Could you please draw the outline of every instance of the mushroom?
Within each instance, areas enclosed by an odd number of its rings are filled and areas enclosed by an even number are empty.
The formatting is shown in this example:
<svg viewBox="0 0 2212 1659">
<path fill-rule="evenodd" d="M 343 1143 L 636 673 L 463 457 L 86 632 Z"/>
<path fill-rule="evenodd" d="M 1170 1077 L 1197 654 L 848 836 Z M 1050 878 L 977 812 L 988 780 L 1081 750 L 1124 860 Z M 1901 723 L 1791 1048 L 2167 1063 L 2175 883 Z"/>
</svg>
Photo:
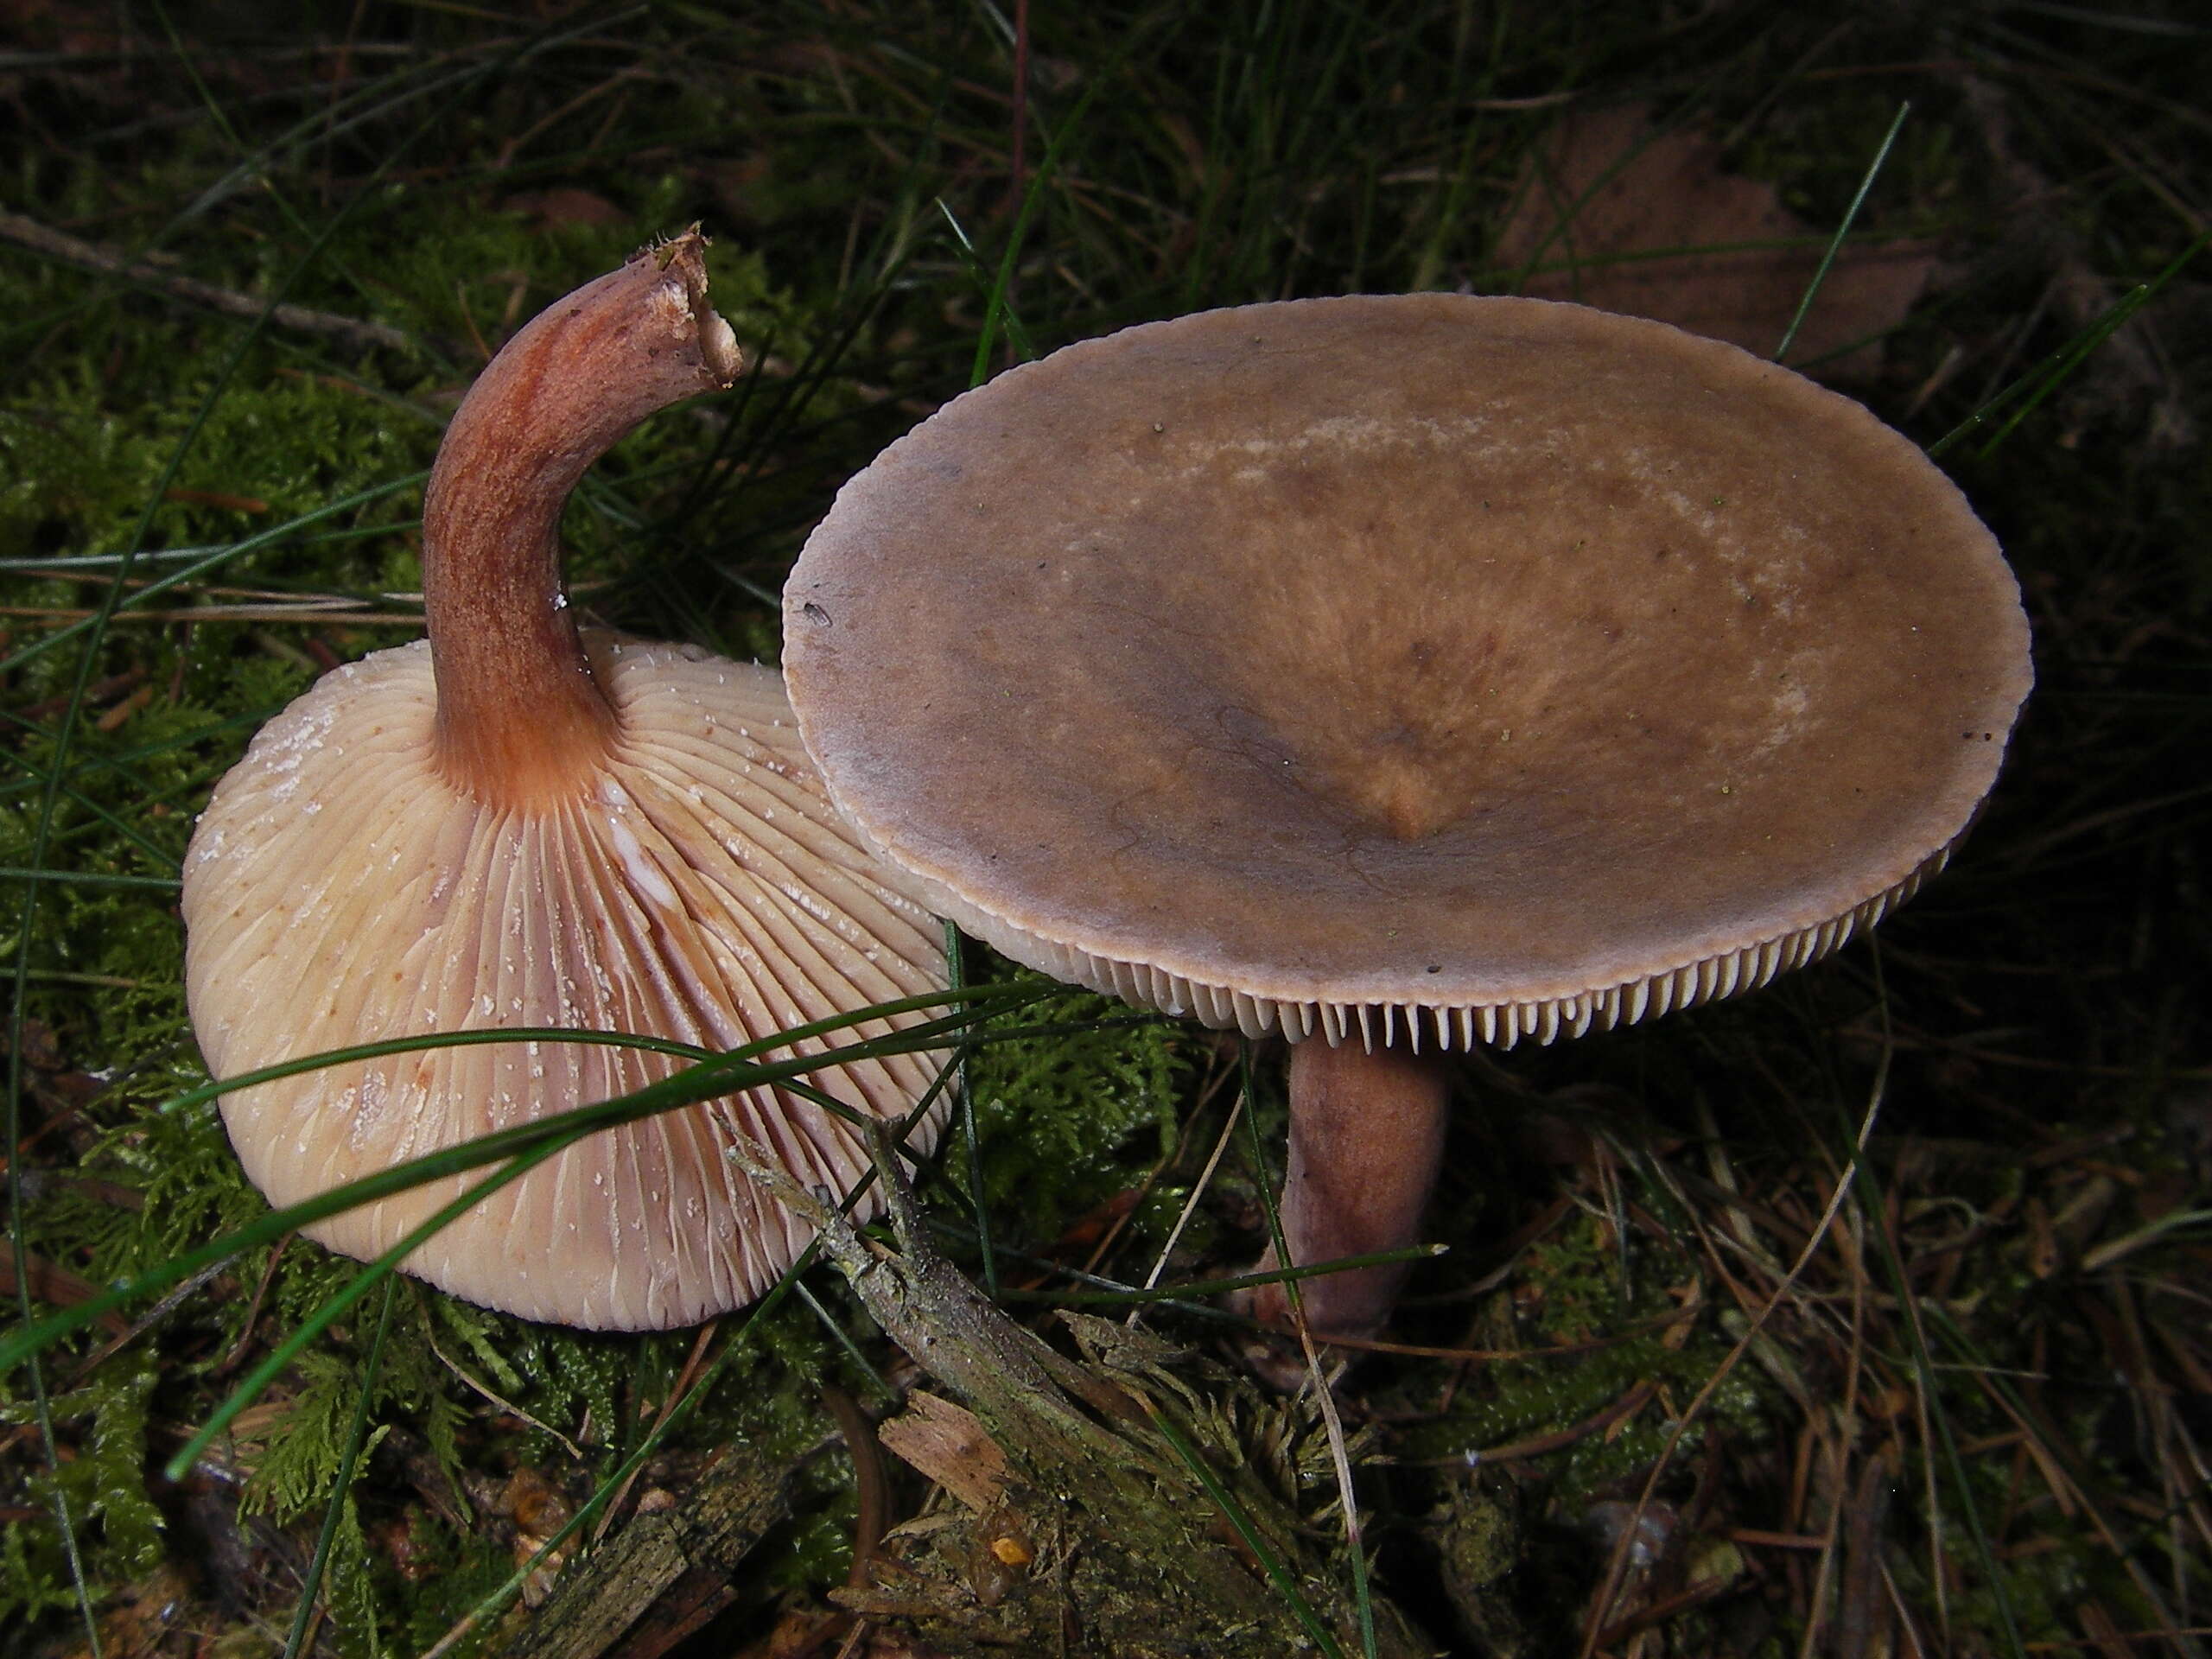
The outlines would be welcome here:
<svg viewBox="0 0 2212 1659">
<path fill-rule="evenodd" d="M 604 1028 L 720 1049 L 945 985 L 935 926 L 836 818 L 800 745 L 774 671 L 576 626 L 560 583 L 557 526 L 566 496 L 598 455 L 656 409 L 729 383 L 741 366 L 731 330 L 707 305 L 702 238 L 695 232 L 651 250 L 557 302 L 518 332 L 480 375 L 445 435 L 426 494 L 423 553 L 429 639 L 334 671 L 264 728 L 214 792 L 184 861 L 188 1000 L 203 1054 L 218 1078 L 340 1047 L 421 1033 L 516 1027 Z M 487 1197 L 408 1257 L 407 1269 L 457 1295 L 525 1316 L 594 1328 L 663 1328 L 698 1321 L 758 1295 L 811 1236 L 725 1155 L 740 1133 L 773 1150 L 803 1185 L 842 1192 L 869 1160 L 860 1131 L 784 1088 L 764 1087 L 597 1134 Z M 536 1039 L 426 1050 L 327 1067 L 228 1094 L 226 1122 L 251 1179 L 280 1205 L 482 1134 L 635 1090 L 678 1069 L 668 1054 Z M 333 1249 L 365 1258 L 383 1253 L 477 1178 L 438 1180 L 306 1230 Z M 934 1068 L 912 1053 L 826 1070 L 814 1084 L 865 1118 L 897 1119 L 921 1096 Z M 911 1014 L 789 1046 L 801 1054 L 913 1024 Z"/>
<path fill-rule="evenodd" d="M 1452 1050 L 1580 1035 L 1737 992 L 1833 950 L 1942 866 L 1989 787 L 2031 674 L 2018 591 L 1993 540 L 1941 472 L 1860 406 L 1745 353 L 1653 323 L 1544 302 L 1419 294 L 1258 304 L 1137 327 L 1011 371 L 940 410 L 849 483 L 803 553 L 786 591 L 785 671 L 802 734 L 837 805 L 935 908 L 1014 960 L 1155 1008 L 1294 1043 L 1284 1231 L 1294 1262 L 1410 1244 L 1438 1164 Z M 1372 1332 L 1387 1315 L 1398 1275 L 1388 1267 L 1305 1281 L 1309 1325 L 1334 1336 Z"/>
</svg>

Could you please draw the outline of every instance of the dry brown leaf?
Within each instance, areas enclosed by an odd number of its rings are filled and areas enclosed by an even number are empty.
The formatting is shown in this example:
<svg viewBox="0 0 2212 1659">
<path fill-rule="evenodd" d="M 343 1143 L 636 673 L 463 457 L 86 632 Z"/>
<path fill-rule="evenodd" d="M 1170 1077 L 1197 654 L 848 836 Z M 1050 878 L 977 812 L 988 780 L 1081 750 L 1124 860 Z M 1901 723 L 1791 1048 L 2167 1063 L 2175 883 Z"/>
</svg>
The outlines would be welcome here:
<svg viewBox="0 0 2212 1659">
<path fill-rule="evenodd" d="M 844 1612 L 824 1614 L 810 1608 L 787 1609 L 767 1636 L 736 1650 L 732 1659 L 843 1659 L 849 1655 L 851 1659 L 947 1659 L 945 1650 L 895 1626 L 862 1625 L 856 1647 L 853 1645 L 854 1619 Z"/>
<path fill-rule="evenodd" d="M 19 1258 L 9 1246 L 0 1243 L 0 1294 L 13 1298 L 26 1284 L 31 1298 L 60 1307 L 75 1306 L 105 1292 L 105 1287 L 95 1284 L 55 1262 L 29 1253 Z M 101 1327 L 117 1335 L 129 1333 L 130 1322 L 120 1313 L 112 1312 L 99 1317 Z M 18 1262 L 26 1265 L 29 1271 L 18 1273 Z"/>
<path fill-rule="evenodd" d="M 524 214 L 534 219 L 537 227 L 577 226 L 605 227 L 630 223 L 633 216 L 603 196 L 579 187 L 563 186 L 510 195 L 499 204 L 503 211 Z"/>
<path fill-rule="evenodd" d="M 1821 259 L 1827 235 L 1783 208 L 1770 185 L 1722 170 L 1720 146 L 1701 133 L 1655 129 L 1644 105 L 1570 114 L 1522 175 L 1513 213 L 1501 232 L 1492 263 L 1509 270 L 1534 266 L 1519 291 L 1656 319 L 1766 356 L 1780 341 Z M 1791 347 L 1789 359 L 1833 381 L 1871 378 L 1882 364 L 1878 339 L 1827 361 L 1827 354 L 1888 332 L 1904 319 L 1929 282 L 1935 263 L 1932 244 L 1900 240 L 1842 249 Z"/>
<path fill-rule="evenodd" d="M 878 1426 L 878 1437 L 884 1446 L 945 1489 L 967 1507 L 980 1514 L 990 1510 L 1001 1498 L 1009 1476 L 1005 1456 L 974 1415 L 957 1404 L 925 1392 L 910 1394 L 907 1410 Z"/>
</svg>

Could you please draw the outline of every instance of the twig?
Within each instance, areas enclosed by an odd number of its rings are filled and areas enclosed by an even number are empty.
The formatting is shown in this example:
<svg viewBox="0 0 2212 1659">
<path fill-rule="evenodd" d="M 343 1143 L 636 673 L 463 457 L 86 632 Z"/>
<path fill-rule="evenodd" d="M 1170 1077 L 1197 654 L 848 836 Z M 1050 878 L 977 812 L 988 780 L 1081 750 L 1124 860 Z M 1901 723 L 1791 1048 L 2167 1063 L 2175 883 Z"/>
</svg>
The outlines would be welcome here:
<svg viewBox="0 0 2212 1659">
<path fill-rule="evenodd" d="M 1874 1649 L 1881 1628 L 1884 1525 L 1890 1499 L 1891 1471 L 1885 1452 L 1878 1452 L 1863 1466 L 1844 1529 L 1844 1555 L 1838 1607 L 1835 1650 L 1841 1659 L 1860 1659 Z"/>
<path fill-rule="evenodd" d="M 1156 1287 L 1190 1219 L 1200 1200 L 1210 1185 L 1241 1115 L 1243 1102 L 1241 1096 L 1233 1103 L 1219 1137 L 1206 1163 L 1161 1248 L 1142 1287 L 1148 1290 Z M 1141 1308 L 1132 1310 L 1128 1321 L 1134 1325 L 1141 1318 Z"/>
<path fill-rule="evenodd" d="M 0 211 L 0 238 L 74 268 L 119 277 L 164 296 L 249 321 L 265 316 L 271 324 L 293 331 L 319 335 L 361 349 L 416 350 L 412 337 L 396 328 L 288 303 L 271 304 L 252 296 L 164 270 L 143 259 L 135 260 L 117 250 L 83 241 L 21 215 Z"/>
<path fill-rule="evenodd" d="M 1362 1654 L 1371 1659 L 1376 1651 L 1368 1597 L 1363 1534 L 1344 1432 L 1334 1395 L 1335 1377 L 1324 1370 L 1313 1335 L 1306 1319 L 1294 1280 L 1287 1281 L 1293 1320 L 1324 1427 L 1339 1496 L 1347 1557 L 1352 1570 Z M 1350 1361 L 1338 1363 L 1338 1376 Z"/>
<path fill-rule="evenodd" d="M 848 1577 L 848 1587 L 868 1588 L 873 1583 L 871 1569 L 890 1522 L 889 1491 L 874 1426 L 849 1393 L 826 1383 L 821 1389 L 822 1401 L 838 1426 L 854 1468 L 858 1505 L 855 1525 L 852 1559 Z"/>
<path fill-rule="evenodd" d="M 669 1653 L 737 1597 L 733 1575 L 763 1535 L 786 1517 L 792 1478 L 818 1447 L 785 1459 L 766 1459 L 743 1448 L 734 1448 L 688 1484 L 681 1502 L 645 1510 L 563 1578 L 554 1594 L 500 1651 L 509 1659 L 601 1659 L 615 1653 L 646 1659 Z M 449 1654 L 474 1628 L 464 1618 L 421 1659 Z"/>
<path fill-rule="evenodd" d="M 506 1399 L 458 1364 L 439 1348 L 434 1338 L 425 1336 L 424 1342 L 432 1356 L 442 1363 L 457 1379 L 502 1412 L 550 1436 L 562 1446 L 576 1463 L 584 1462 L 584 1453 L 574 1440 Z M 614 1506 L 610 1505 L 607 1513 L 612 1515 Z"/>
<path fill-rule="evenodd" d="M 329 603 L 312 601 L 283 606 L 197 606 L 158 609 L 134 609 L 116 613 L 110 620 L 115 622 L 156 623 L 187 622 L 313 622 L 341 626 L 399 626 L 420 627 L 423 620 L 419 613 L 333 607 Z M 100 613 L 94 610 L 72 607 L 0 605 L 0 615 L 57 622 L 79 622 Z"/>
<path fill-rule="evenodd" d="M 1619 1398 L 1599 1412 L 1564 1429 L 1493 1448 L 1464 1454 L 1469 1465 L 1522 1460 L 1562 1449 L 1630 1417 L 1648 1403 L 1656 1392 L 1657 1384 L 1649 1380 L 1637 1383 Z"/>
<path fill-rule="evenodd" d="M 700 1371 L 708 1348 L 721 1324 L 719 1316 L 709 1319 L 699 1328 L 684 1363 L 664 1398 L 645 1437 L 648 1442 L 660 1434 L 678 1402 L 683 1400 Z M 639 1475 L 643 1472 L 642 1466 L 628 1476 L 602 1511 L 593 1535 L 594 1544 L 601 1541 L 616 1514 L 624 1507 Z"/>
<path fill-rule="evenodd" d="M 1173 1150 L 1148 1169 L 1129 1202 L 1106 1228 L 1084 1263 L 1084 1271 L 1095 1273 L 1161 1178 L 1179 1165 L 1188 1147 L 1190 1134 L 1209 1108 L 1219 1089 L 1234 1072 L 1217 1068 L 1209 1082 L 1201 1090 Z M 1176 1243 L 1208 1187 L 1227 1139 L 1225 1133 L 1196 1184 L 1154 1265 L 1144 1287 L 1153 1289 L 1166 1269 Z M 1234 1124 L 1236 1109 L 1233 1107 L 1230 1123 Z"/>
</svg>

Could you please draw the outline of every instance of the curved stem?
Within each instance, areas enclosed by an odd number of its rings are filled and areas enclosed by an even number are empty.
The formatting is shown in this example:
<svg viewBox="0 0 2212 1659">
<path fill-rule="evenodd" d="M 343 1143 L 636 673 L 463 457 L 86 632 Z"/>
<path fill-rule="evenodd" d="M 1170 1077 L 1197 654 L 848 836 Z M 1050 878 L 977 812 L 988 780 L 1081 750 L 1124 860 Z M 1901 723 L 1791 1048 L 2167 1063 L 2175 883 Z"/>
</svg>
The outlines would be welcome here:
<svg viewBox="0 0 2212 1659">
<path fill-rule="evenodd" d="M 594 680 L 562 587 L 557 526 L 568 496 L 591 463 L 650 414 L 680 399 L 729 385 L 741 366 L 733 334 L 705 302 L 704 239 L 696 231 L 633 256 L 623 267 L 559 300 L 517 333 L 480 375 L 448 429 L 426 492 L 423 524 L 425 604 L 438 692 L 437 748 L 440 768 L 453 785 L 498 804 L 529 806 L 559 796 L 602 757 L 614 733 L 614 713 Z"/>
<path fill-rule="evenodd" d="M 1294 1265 L 1401 1249 L 1416 1242 L 1443 1148 L 1451 1072 L 1444 1058 L 1388 1047 L 1370 1052 L 1353 1042 L 1333 1047 L 1317 1037 L 1294 1045 L 1290 1056 L 1290 1155 L 1278 1214 L 1285 1243 Z M 1309 1329 L 1318 1337 L 1366 1337 L 1386 1323 L 1407 1270 L 1402 1263 L 1305 1278 L 1299 1287 Z M 1255 1293 L 1252 1312 L 1264 1319 L 1287 1318 L 1287 1299 L 1279 1285 Z"/>
</svg>

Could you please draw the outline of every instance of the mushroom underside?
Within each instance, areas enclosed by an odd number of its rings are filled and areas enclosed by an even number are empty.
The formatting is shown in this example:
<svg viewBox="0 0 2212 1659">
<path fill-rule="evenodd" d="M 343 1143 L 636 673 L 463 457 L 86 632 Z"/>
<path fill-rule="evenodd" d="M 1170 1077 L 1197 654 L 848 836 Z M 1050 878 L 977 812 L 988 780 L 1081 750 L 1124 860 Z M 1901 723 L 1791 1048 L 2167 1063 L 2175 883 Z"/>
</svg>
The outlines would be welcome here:
<svg viewBox="0 0 2212 1659">
<path fill-rule="evenodd" d="M 594 671 L 616 712 L 619 734 L 590 788 L 543 809 L 488 807 L 444 782 L 432 753 L 435 702 L 428 648 L 418 642 L 335 671 L 263 731 L 202 817 L 187 865 L 188 993 L 204 1053 L 219 1077 L 339 1047 L 436 1032 L 552 1027 L 639 1033 L 722 1051 L 800 1024 L 943 988 L 942 953 L 929 917 L 894 890 L 826 805 L 773 671 L 671 646 L 587 635 Z M 485 1198 L 409 1256 L 408 1270 L 460 1295 L 525 1315 L 592 1327 L 658 1328 L 695 1322 L 755 1297 L 803 1249 L 809 1236 L 726 1155 L 740 1133 L 764 1144 L 803 1185 L 842 1194 L 868 1162 L 856 1128 L 785 1088 L 764 1087 L 603 1131 Z M 671 1075 L 683 1060 L 639 1050 L 537 1040 L 434 1049 L 330 1066 L 226 1096 L 225 1116 L 251 1179 L 283 1205 L 482 1134 L 630 1091 Z M 483 1175 L 477 1170 L 337 1215 L 307 1230 L 331 1248 L 364 1258 L 380 1253 Z M 929 1084 L 933 1058 L 912 1053 L 825 1070 L 810 1080 L 865 1119 L 898 1120 Z M 914 1024 L 912 1014 L 878 1020 L 778 1052 L 812 1053 Z M 942 1113 L 918 1127 L 913 1145 L 927 1147 Z"/>
</svg>

